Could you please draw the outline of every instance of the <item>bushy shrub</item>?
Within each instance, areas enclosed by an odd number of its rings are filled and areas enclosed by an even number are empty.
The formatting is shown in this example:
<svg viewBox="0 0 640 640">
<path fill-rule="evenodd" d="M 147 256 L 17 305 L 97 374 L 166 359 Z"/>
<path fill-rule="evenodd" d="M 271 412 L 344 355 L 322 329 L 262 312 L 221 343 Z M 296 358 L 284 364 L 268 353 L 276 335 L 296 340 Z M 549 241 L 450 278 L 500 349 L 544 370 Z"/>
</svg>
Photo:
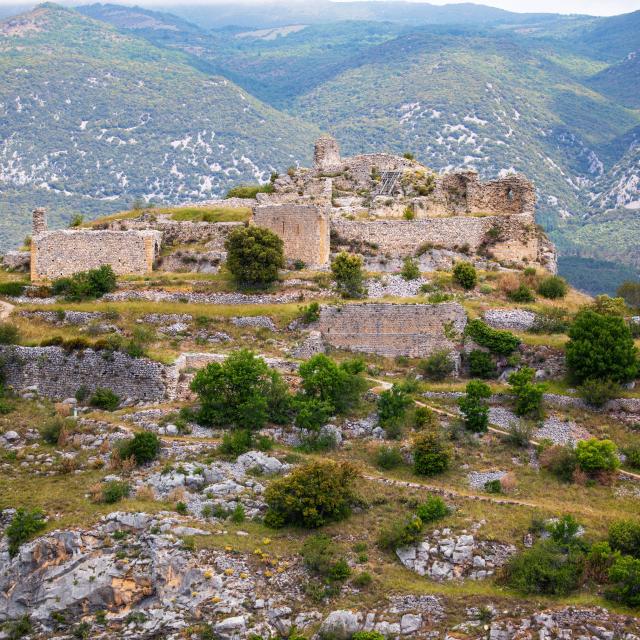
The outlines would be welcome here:
<svg viewBox="0 0 640 640">
<path fill-rule="evenodd" d="M 115 411 L 118 407 L 120 403 L 120 398 L 112 390 L 104 388 L 97 388 L 91 397 L 89 403 L 93 407 L 107 411 Z"/>
<path fill-rule="evenodd" d="M 401 275 L 404 280 L 408 281 L 415 280 L 421 277 L 420 271 L 417 260 L 411 257 L 406 257 L 403 262 L 403 267 L 401 271 Z"/>
<path fill-rule="evenodd" d="M 295 413 L 295 425 L 302 429 L 316 431 L 326 424 L 333 412 L 334 408 L 332 403 L 315 398 L 307 398 L 303 396 L 296 398 L 293 405 Z"/>
<path fill-rule="evenodd" d="M 626 458 L 626 463 L 634 469 L 640 469 L 640 443 L 630 445 L 624 448 L 624 454 Z"/>
<path fill-rule="evenodd" d="M 346 361 L 339 365 L 324 354 L 316 354 L 299 367 L 299 373 L 302 380 L 302 389 L 306 398 L 313 398 L 330 404 L 336 413 L 343 413 L 357 405 L 366 386 L 365 382 L 361 375 L 362 369 L 362 362 L 358 360 Z"/>
<path fill-rule="evenodd" d="M 579 548 L 566 548 L 552 540 L 548 540 L 537 543 L 530 549 L 524 551 L 512 557 L 504 567 L 504 577 L 508 585 L 524 594 L 549 595 L 567 595 L 578 588 L 585 564 L 585 555 Z"/>
<path fill-rule="evenodd" d="M 52 445 L 57 445 L 60 439 L 60 437 L 67 427 L 71 428 L 73 425 L 73 421 L 67 420 L 60 416 L 55 416 L 44 424 L 40 429 L 40 434 L 45 443 Z"/>
<path fill-rule="evenodd" d="M 531 328 L 529 332 L 541 334 L 552 334 L 565 333 L 569 327 L 569 320 L 567 311 L 565 309 L 553 307 L 548 307 L 538 312 Z"/>
<path fill-rule="evenodd" d="M 281 527 L 287 525 L 299 526 L 307 528 L 317 528 L 330 522 L 344 519 L 350 515 L 352 505 L 356 500 L 353 485 L 357 474 L 355 468 L 349 464 L 339 464 L 329 461 L 319 461 L 296 467 L 288 476 L 273 481 L 267 488 L 264 495 L 268 510 L 265 517 L 265 524 L 272 527 Z"/>
<path fill-rule="evenodd" d="M 640 522 L 630 520 L 616 521 L 609 527 L 608 540 L 610 547 L 615 551 L 640 559 Z"/>
<path fill-rule="evenodd" d="M 380 548 L 393 551 L 401 547 L 414 544 L 420 540 L 423 528 L 423 522 L 416 514 L 404 520 L 395 520 L 380 532 L 378 538 L 377 543 Z"/>
<path fill-rule="evenodd" d="M 363 284 L 364 275 L 362 258 L 360 256 L 341 251 L 331 263 L 331 270 L 336 284 L 336 288 L 343 297 L 350 298 L 358 298 L 363 296 L 365 292 Z"/>
<path fill-rule="evenodd" d="M 607 295 L 597 295 L 594 300 L 591 306 L 591 310 L 602 315 L 623 317 L 627 310 L 624 298 L 618 297 L 613 298 Z"/>
<path fill-rule="evenodd" d="M 284 267 L 284 244 L 281 238 L 268 229 L 252 225 L 241 227 L 234 230 L 228 235 L 224 245 L 227 252 L 227 260 L 226 265 L 233 277 L 241 285 L 265 287 L 278 279 L 278 270 Z"/>
<path fill-rule="evenodd" d="M 98 268 L 76 273 L 69 277 L 59 278 L 52 283 L 52 290 L 54 295 L 60 295 L 65 296 L 68 300 L 77 301 L 98 298 L 115 290 L 117 285 L 116 276 L 110 265 L 104 265 Z"/>
<path fill-rule="evenodd" d="M 600 440 L 593 438 L 588 440 L 580 440 L 576 445 L 576 456 L 578 467 L 583 471 L 587 473 L 595 473 L 601 471 L 609 472 L 614 471 L 618 468 L 620 463 L 617 453 L 617 448 L 614 442 L 606 439 Z"/>
<path fill-rule="evenodd" d="M 535 371 L 528 367 L 524 367 L 508 376 L 508 382 L 516 396 L 515 411 L 516 415 L 521 416 L 527 416 L 542 417 L 542 400 L 545 389 L 545 385 L 541 383 L 533 383 Z"/>
<path fill-rule="evenodd" d="M 245 348 L 232 353 L 223 363 L 211 363 L 197 372 L 191 384 L 191 388 L 198 396 L 201 405 L 195 417 L 199 423 L 208 426 L 228 426 L 239 428 L 260 429 L 270 420 L 274 422 L 283 422 L 287 420 L 290 401 L 286 385 L 279 374 L 268 367 L 264 360 Z"/>
<path fill-rule="evenodd" d="M 23 296 L 26 286 L 23 282 L 12 281 L 10 282 L 6 282 L 0 283 L 0 295 L 5 296 L 16 297 Z"/>
<path fill-rule="evenodd" d="M 455 264 L 453 271 L 453 277 L 454 281 L 467 290 L 471 290 L 476 286 L 478 277 L 475 267 L 471 263 L 464 261 Z"/>
<path fill-rule="evenodd" d="M 620 385 L 612 380 L 602 379 L 595 379 L 591 378 L 584 381 L 578 390 L 580 396 L 587 404 L 598 408 L 602 407 L 611 400 L 619 396 L 621 392 Z"/>
<path fill-rule="evenodd" d="M 351 640 L 385 640 L 385 636 L 379 632 L 375 631 L 357 631 L 352 635 Z"/>
<path fill-rule="evenodd" d="M 335 546 L 334 542 L 327 536 L 323 534 L 317 534 L 306 539 L 302 547 L 301 552 L 305 565 L 308 569 L 331 582 L 340 582 L 346 580 L 350 574 L 350 570 L 349 566 L 343 558 L 337 558 Z"/>
<path fill-rule="evenodd" d="M 18 508 L 10 523 L 5 531 L 8 541 L 8 548 L 9 554 L 12 558 L 17 554 L 21 545 L 47 526 L 46 525 L 44 515 L 40 509 L 32 509 Z"/>
<path fill-rule="evenodd" d="M 218 451 L 225 455 L 236 457 L 252 449 L 253 433 L 247 429 L 236 429 L 230 432 L 226 432 L 223 436 L 222 441 L 218 447 Z"/>
<path fill-rule="evenodd" d="M 488 349 L 493 353 L 501 355 L 510 355 L 520 344 L 520 340 L 509 331 L 493 329 L 481 320 L 476 318 L 468 323 L 464 333 L 470 337 L 478 344 Z"/>
<path fill-rule="evenodd" d="M 449 508 L 441 497 L 433 495 L 427 497 L 426 501 L 418 506 L 415 512 L 424 524 L 442 519 L 451 513 Z"/>
<path fill-rule="evenodd" d="M 470 380 L 466 387 L 466 394 L 457 401 L 464 418 L 464 423 L 466 429 L 475 433 L 482 433 L 487 431 L 489 410 L 486 400 L 491 396 L 491 390 L 489 386 L 481 381 L 477 380 Z"/>
<path fill-rule="evenodd" d="M 412 443 L 412 451 L 414 463 L 414 471 L 417 475 L 430 476 L 440 474 L 448 469 L 451 461 L 452 451 L 450 446 L 439 431 L 434 429 L 423 431 L 414 436 Z"/>
<path fill-rule="evenodd" d="M 152 461 L 156 459 L 160 450 L 160 441 L 157 435 L 152 432 L 145 431 L 136 433 L 132 439 L 125 440 L 120 444 L 119 451 L 122 459 L 127 459 L 133 456 L 137 464 L 141 465 Z"/>
<path fill-rule="evenodd" d="M 539 460 L 542 467 L 550 472 L 562 481 L 567 482 L 571 481 L 577 468 L 577 459 L 575 451 L 571 446 L 565 445 L 554 445 L 543 450 Z"/>
<path fill-rule="evenodd" d="M 490 353 L 476 349 L 470 352 L 468 357 L 469 371 L 470 376 L 474 378 L 489 379 L 495 378 L 497 375 L 497 367 L 495 362 Z"/>
<path fill-rule="evenodd" d="M 609 571 L 608 578 L 611 585 L 606 594 L 608 598 L 618 601 L 629 607 L 640 607 L 640 559 L 635 558 L 628 556 L 616 557 Z"/>
<path fill-rule="evenodd" d="M 395 468 L 399 466 L 403 463 L 403 457 L 400 449 L 395 446 L 390 446 L 382 445 L 375 451 L 374 460 L 376 466 L 381 469 L 387 470 Z"/>
<path fill-rule="evenodd" d="M 226 199 L 231 198 L 251 198 L 255 199 L 258 193 L 272 193 L 274 190 L 273 184 L 270 182 L 266 184 L 255 184 L 239 185 L 228 190 L 225 196 Z"/>
<path fill-rule="evenodd" d="M 413 414 L 412 424 L 414 429 L 418 431 L 428 428 L 434 428 L 438 426 L 438 418 L 436 413 L 428 407 L 417 407 Z"/>
<path fill-rule="evenodd" d="M 577 536 L 580 529 L 580 525 L 576 519 L 571 515 L 567 514 L 558 519 L 547 524 L 546 529 L 552 540 L 559 544 L 567 546 L 574 544 L 577 540 Z"/>
<path fill-rule="evenodd" d="M 630 308 L 635 309 L 640 308 L 640 282 L 624 281 L 618 288 L 616 294 L 624 299 L 625 302 Z"/>
<path fill-rule="evenodd" d="M 628 382 L 634 378 L 638 371 L 637 350 L 627 325 L 621 317 L 600 314 L 587 309 L 579 312 L 569 330 L 570 339 L 566 346 L 566 362 L 570 373 L 577 382 L 581 383 L 589 379 L 611 380 L 620 383 Z"/>
<path fill-rule="evenodd" d="M 107 504 L 114 504 L 129 496 L 131 490 L 130 486 L 127 482 L 114 480 L 104 484 L 102 491 L 102 501 Z"/>
<path fill-rule="evenodd" d="M 558 276 L 550 276 L 543 279 L 538 286 L 537 292 L 542 296 L 549 299 L 557 299 L 565 297 L 568 291 L 568 286 L 565 280 Z"/>
<path fill-rule="evenodd" d="M 308 325 L 315 322 L 319 320 L 320 316 L 320 307 L 319 303 L 314 301 L 310 303 L 310 304 L 300 308 L 300 318 L 303 323 Z"/>
<path fill-rule="evenodd" d="M 384 390 L 378 397 L 377 406 L 378 417 L 380 425 L 384 428 L 394 424 L 399 425 L 405 417 L 407 409 L 412 405 L 411 399 L 397 385 L 393 385 L 391 389 Z"/>
<path fill-rule="evenodd" d="M 0 322 L 0 344 L 5 345 L 11 345 L 18 344 L 20 337 L 19 331 L 17 327 L 13 324 L 9 323 Z"/>
<path fill-rule="evenodd" d="M 508 293 L 508 298 L 514 302 L 521 303 L 529 303 L 535 301 L 535 297 L 533 293 L 529 287 L 525 283 L 521 283 L 516 289 Z"/>
<path fill-rule="evenodd" d="M 454 371 L 454 362 L 449 351 L 445 350 L 438 350 L 419 362 L 418 367 L 426 379 L 436 381 L 441 381 L 448 377 Z"/>
</svg>

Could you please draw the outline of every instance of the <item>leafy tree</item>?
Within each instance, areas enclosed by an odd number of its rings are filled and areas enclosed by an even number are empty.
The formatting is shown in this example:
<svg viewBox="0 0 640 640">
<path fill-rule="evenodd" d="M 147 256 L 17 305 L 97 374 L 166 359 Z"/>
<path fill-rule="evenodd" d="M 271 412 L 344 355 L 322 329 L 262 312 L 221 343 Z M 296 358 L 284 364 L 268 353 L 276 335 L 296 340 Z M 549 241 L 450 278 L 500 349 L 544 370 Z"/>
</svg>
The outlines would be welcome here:
<svg viewBox="0 0 640 640">
<path fill-rule="evenodd" d="M 588 440 L 580 440 L 576 446 L 576 453 L 577 463 L 580 469 L 587 473 L 592 473 L 602 471 L 614 471 L 618 468 L 620 464 L 615 443 L 608 439 L 598 440 L 596 437 Z"/>
<path fill-rule="evenodd" d="M 278 277 L 278 270 L 284 267 L 284 244 L 281 238 L 268 229 L 252 225 L 236 228 L 228 236 L 225 242 L 225 248 L 227 252 L 227 267 L 236 281 L 241 285 L 257 286 L 262 287 L 273 283 Z"/>
<path fill-rule="evenodd" d="M 46 525 L 44 515 L 41 510 L 37 509 L 30 510 L 23 508 L 18 508 L 8 527 L 4 530 L 8 540 L 8 548 L 9 554 L 12 558 L 17 554 L 21 545 L 47 526 Z"/>
<path fill-rule="evenodd" d="M 611 586 L 606 595 L 610 599 L 618 601 L 630 607 L 640 607 L 640 559 L 635 558 L 628 556 L 616 557 L 609 571 L 608 577 Z"/>
<path fill-rule="evenodd" d="M 423 360 L 418 363 L 418 367 L 426 378 L 431 380 L 438 381 L 444 380 L 453 372 L 455 365 L 450 353 L 447 349 L 436 351 Z"/>
<path fill-rule="evenodd" d="M 133 438 L 122 442 L 119 452 L 122 459 L 126 459 L 133 456 L 137 464 L 141 465 L 155 460 L 160 450 L 160 441 L 157 435 L 152 432 L 145 431 L 136 433 Z"/>
<path fill-rule="evenodd" d="M 326 424 L 334 410 L 333 403 L 315 398 L 308 398 L 301 396 L 294 401 L 295 419 L 295 425 L 300 428 L 308 430 L 316 431 Z"/>
<path fill-rule="evenodd" d="M 538 286 L 537 292 L 542 296 L 549 299 L 557 299 L 565 297 L 568 291 L 568 286 L 565 280 L 558 276 L 550 276 L 543 279 Z"/>
<path fill-rule="evenodd" d="M 302 388 L 306 397 L 329 403 L 337 413 L 343 413 L 357 404 L 365 387 L 365 382 L 361 375 L 361 361 L 347 361 L 339 365 L 324 354 L 316 354 L 299 367 L 299 373 L 302 380 Z"/>
<path fill-rule="evenodd" d="M 421 277 L 420 271 L 417 260 L 411 257 L 406 257 L 403 262 L 403 267 L 401 271 L 401 275 L 403 279 L 408 281 L 415 280 Z"/>
<path fill-rule="evenodd" d="M 412 442 L 412 451 L 414 462 L 414 471 L 417 475 L 428 476 L 436 475 L 442 473 L 448 469 L 451 461 L 452 453 L 451 447 L 445 440 L 442 434 L 436 429 L 422 431 L 415 436 Z"/>
<path fill-rule="evenodd" d="M 540 417 L 542 413 L 542 399 L 546 386 L 543 384 L 533 382 L 535 371 L 528 367 L 524 367 L 509 376 L 508 381 L 516 397 L 515 413 L 519 416 L 533 416 Z"/>
<path fill-rule="evenodd" d="M 471 290 L 476 286 L 478 278 L 476 269 L 471 263 L 464 261 L 455 264 L 453 271 L 453 277 L 454 281 L 467 290 Z"/>
<path fill-rule="evenodd" d="M 566 359 L 568 368 L 573 378 L 579 383 L 589 379 L 611 380 L 621 383 L 630 381 L 637 375 L 638 369 L 637 351 L 628 326 L 621 317 L 600 314 L 588 309 L 579 312 L 569 330 L 570 339 L 566 346 Z"/>
<path fill-rule="evenodd" d="M 482 433 L 487 431 L 489 410 L 486 400 L 491 396 L 491 389 L 487 384 L 479 380 L 472 380 L 467 383 L 466 390 L 466 394 L 457 401 L 464 418 L 465 428 L 475 433 Z"/>
<path fill-rule="evenodd" d="M 336 256 L 331 265 L 331 270 L 335 281 L 337 290 L 346 298 L 356 298 L 363 297 L 365 292 L 363 281 L 364 277 L 363 270 L 363 262 L 360 256 L 343 251 Z"/>
<path fill-rule="evenodd" d="M 269 368 L 263 359 L 254 355 L 250 350 L 242 349 L 233 353 L 222 363 L 211 363 L 196 373 L 190 388 L 199 396 L 200 408 L 197 414 L 198 423 L 208 426 L 229 426 L 237 428 L 259 429 L 265 425 L 268 420 L 279 422 L 286 420 L 289 401 L 281 376 Z"/>
<path fill-rule="evenodd" d="M 490 379 L 497 377 L 497 369 L 496 364 L 490 353 L 476 349 L 471 352 L 468 357 L 469 370 L 470 376 L 475 378 Z"/>
<path fill-rule="evenodd" d="M 405 416 L 407 410 L 412 404 L 411 398 L 401 389 L 397 385 L 393 385 L 391 389 L 384 390 L 378 397 L 377 408 L 380 425 L 384 428 L 392 424 L 398 424 Z"/>
<path fill-rule="evenodd" d="M 624 281 L 617 290 L 617 296 L 622 297 L 628 306 L 635 309 L 640 308 L 640 282 Z"/>
<path fill-rule="evenodd" d="M 357 475 L 355 468 L 349 464 L 326 461 L 316 461 L 296 468 L 286 477 L 273 481 L 267 488 L 264 495 L 268 510 L 265 516 L 265 524 L 276 528 L 288 525 L 310 528 L 318 528 L 330 522 L 342 520 L 351 514 L 351 506 L 356 500 L 353 485 Z"/>
</svg>

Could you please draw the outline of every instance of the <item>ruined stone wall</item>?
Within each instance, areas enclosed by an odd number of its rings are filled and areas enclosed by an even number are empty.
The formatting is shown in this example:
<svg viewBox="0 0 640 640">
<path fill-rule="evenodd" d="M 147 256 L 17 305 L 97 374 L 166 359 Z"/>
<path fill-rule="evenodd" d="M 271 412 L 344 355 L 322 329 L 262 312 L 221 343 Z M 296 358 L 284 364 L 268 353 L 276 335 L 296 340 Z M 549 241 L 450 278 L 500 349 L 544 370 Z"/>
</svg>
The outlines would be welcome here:
<svg viewBox="0 0 640 640">
<path fill-rule="evenodd" d="M 457 303 L 427 304 L 408 304 L 375 303 L 371 304 L 352 304 L 341 306 L 326 306 L 321 309 L 320 318 L 315 328 L 321 332 L 323 340 L 331 346 L 366 353 L 374 353 L 389 357 L 402 355 L 412 357 L 423 357 L 441 349 L 454 351 L 466 325 L 467 319 L 463 307 Z"/>
<path fill-rule="evenodd" d="M 314 168 L 318 171 L 334 171 L 340 168 L 341 164 L 340 150 L 337 141 L 331 136 L 327 135 L 323 135 L 316 141 L 314 149 Z"/>
<path fill-rule="evenodd" d="M 369 189 L 372 185 L 372 175 L 374 172 L 379 175 L 387 171 L 391 171 L 400 172 L 406 169 L 416 168 L 420 166 L 414 161 L 406 159 L 402 157 L 384 153 L 378 153 L 374 154 L 365 154 L 342 159 L 342 168 L 344 172 L 344 177 L 335 177 L 335 184 L 338 189 Z"/>
<path fill-rule="evenodd" d="M 136 401 L 161 401 L 174 395 L 174 369 L 145 358 L 133 358 L 121 352 L 94 351 L 90 349 L 82 351 L 67 352 L 62 347 L 31 347 L 7 346 L 0 348 L 0 354 L 6 379 L 6 384 L 19 391 L 32 387 L 42 396 L 58 400 L 73 397 L 80 387 L 85 387 L 91 394 L 98 388 L 109 388 L 123 400 L 130 399 Z"/>
<path fill-rule="evenodd" d="M 330 247 L 329 216 L 326 208 L 313 205 L 285 204 L 277 205 L 260 205 L 254 208 L 253 223 L 258 226 L 268 228 L 279 236 L 284 242 L 284 253 L 287 260 L 301 260 L 308 266 L 322 267 L 328 264 Z"/>
<path fill-rule="evenodd" d="M 161 233 L 151 231 L 131 231 L 123 232 L 82 229 L 50 231 L 33 237 L 31 248 L 31 277 L 33 281 L 53 280 L 57 278 L 71 275 L 80 271 L 97 268 L 109 264 L 117 275 L 134 274 L 142 275 L 151 272 L 162 241 Z"/>
</svg>

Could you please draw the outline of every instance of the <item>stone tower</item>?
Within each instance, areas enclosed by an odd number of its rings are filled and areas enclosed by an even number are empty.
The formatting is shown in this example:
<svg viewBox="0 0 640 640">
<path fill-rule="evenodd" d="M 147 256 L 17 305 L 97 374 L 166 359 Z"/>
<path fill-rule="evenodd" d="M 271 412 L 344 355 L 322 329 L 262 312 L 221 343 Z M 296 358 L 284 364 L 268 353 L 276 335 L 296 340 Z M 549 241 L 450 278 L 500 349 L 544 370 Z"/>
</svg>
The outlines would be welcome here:
<svg viewBox="0 0 640 640">
<path fill-rule="evenodd" d="M 314 153 L 314 166 L 317 171 L 332 171 L 339 170 L 341 166 L 340 149 L 336 139 L 329 135 L 323 135 L 315 142 Z"/>
<path fill-rule="evenodd" d="M 47 231 L 47 220 L 46 209 L 42 208 L 35 208 L 32 213 L 32 236 L 37 236 L 42 234 Z"/>
</svg>

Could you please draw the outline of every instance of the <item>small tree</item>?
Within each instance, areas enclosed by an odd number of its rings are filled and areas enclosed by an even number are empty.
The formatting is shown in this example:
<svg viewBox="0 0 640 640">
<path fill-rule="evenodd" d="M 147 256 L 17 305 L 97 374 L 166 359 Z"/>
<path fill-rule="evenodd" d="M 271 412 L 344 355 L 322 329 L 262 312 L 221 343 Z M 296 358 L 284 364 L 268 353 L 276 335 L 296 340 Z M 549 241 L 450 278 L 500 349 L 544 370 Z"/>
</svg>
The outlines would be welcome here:
<svg viewBox="0 0 640 640">
<path fill-rule="evenodd" d="M 568 291 L 568 286 L 565 280 L 558 276 L 550 276 L 543 279 L 538 286 L 537 292 L 542 296 L 549 299 L 557 299 L 565 297 Z"/>
<path fill-rule="evenodd" d="M 229 234 L 225 242 L 225 248 L 227 252 L 227 267 L 236 281 L 241 285 L 258 286 L 262 287 L 273 283 L 278 277 L 278 270 L 284 267 L 284 244 L 281 238 L 268 229 L 250 225 L 236 229 Z"/>
<path fill-rule="evenodd" d="M 243 349 L 233 353 L 222 363 L 211 363 L 196 373 L 190 387 L 198 396 L 201 404 L 196 419 L 202 424 L 208 426 L 228 426 L 239 428 L 259 429 L 264 426 L 269 419 L 279 423 L 285 420 L 289 401 L 286 386 L 278 373 L 270 369 L 262 358 L 256 356 L 249 350 Z"/>
<path fill-rule="evenodd" d="M 336 256 L 331 265 L 331 270 L 335 281 L 337 290 L 346 298 L 356 298 L 363 297 L 365 292 L 363 284 L 364 275 L 363 272 L 363 262 L 360 256 L 343 251 Z"/>
<path fill-rule="evenodd" d="M 616 557 L 609 571 L 608 578 L 612 586 L 606 594 L 608 598 L 618 601 L 629 607 L 640 607 L 640 560 L 629 556 L 623 556 L 621 557 Z"/>
<path fill-rule="evenodd" d="M 638 369 L 637 351 L 628 326 L 621 317 L 601 314 L 588 309 L 578 313 L 569 331 L 570 339 L 566 346 L 566 359 L 568 368 L 573 378 L 580 383 L 590 379 L 606 379 L 621 383 L 630 381 L 637 375 Z"/>
<path fill-rule="evenodd" d="M 529 416 L 540 417 L 542 413 L 542 400 L 545 389 L 546 388 L 544 384 L 533 382 L 535 371 L 528 367 L 524 367 L 509 376 L 508 381 L 516 397 L 515 413 L 519 416 Z"/>
<path fill-rule="evenodd" d="M 478 277 L 475 267 L 471 263 L 464 261 L 455 264 L 453 271 L 453 277 L 454 281 L 467 290 L 471 290 L 476 286 Z"/>
<path fill-rule="evenodd" d="M 158 437 L 154 432 L 142 432 L 136 433 L 133 438 L 122 442 L 119 450 L 121 459 L 126 459 L 133 456 L 137 464 L 141 465 L 155 460 L 160 450 L 160 441 Z"/>
<path fill-rule="evenodd" d="M 457 401 L 464 418 L 465 428 L 475 433 L 483 433 L 487 431 L 488 427 L 488 423 L 489 409 L 486 401 L 491 395 L 491 389 L 487 384 L 479 380 L 470 380 L 466 387 L 466 395 L 462 397 Z"/>
<path fill-rule="evenodd" d="M 303 395 L 294 401 L 295 420 L 295 425 L 300 428 L 312 431 L 316 431 L 326 424 L 333 412 L 334 408 L 332 403 L 315 398 L 306 398 Z"/>
<path fill-rule="evenodd" d="M 451 447 L 446 441 L 441 433 L 435 429 L 423 431 L 414 436 L 412 443 L 412 451 L 414 463 L 414 471 L 417 475 L 428 476 L 432 476 L 442 473 L 448 469 L 451 461 L 452 453 Z"/>
<path fill-rule="evenodd" d="M 286 477 L 273 481 L 267 488 L 264 495 L 268 510 L 265 517 L 265 524 L 274 527 L 289 525 L 311 528 L 318 528 L 330 522 L 342 520 L 350 515 L 352 503 L 357 500 L 352 486 L 357 476 L 354 466 L 344 463 L 338 464 L 331 461 L 310 463 L 296 468 Z"/>
<path fill-rule="evenodd" d="M 412 403 L 411 399 L 397 385 L 393 385 L 393 387 L 382 392 L 379 396 L 377 406 L 380 425 L 384 428 L 390 425 L 400 423 L 405 416 L 407 410 Z"/>
<path fill-rule="evenodd" d="M 411 257 L 406 257 L 403 262 L 403 267 L 401 271 L 401 275 L 404 280 L 408 281 L 415 280 L 421 277 L 420 271 L 417 260 Z"/>
</svg>

